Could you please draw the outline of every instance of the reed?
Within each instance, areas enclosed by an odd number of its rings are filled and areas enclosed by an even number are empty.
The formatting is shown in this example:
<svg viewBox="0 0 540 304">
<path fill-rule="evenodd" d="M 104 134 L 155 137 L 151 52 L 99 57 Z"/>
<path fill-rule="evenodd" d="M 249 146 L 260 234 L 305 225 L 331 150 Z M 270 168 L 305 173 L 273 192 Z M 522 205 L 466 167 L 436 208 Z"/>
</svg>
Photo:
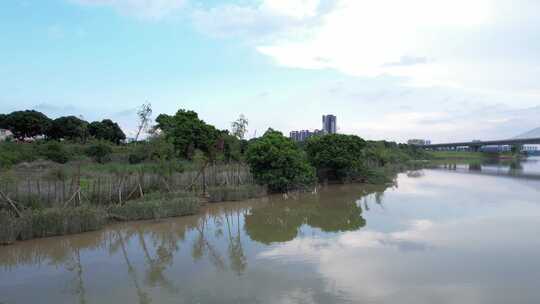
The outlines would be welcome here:
<svg viewBox="0 0 540 304">
<path fill-rule="evenodd" d="M 209 202 L 213 203 L 218 202 L 235 201 L 239 201 L 253 198 L 264 197 L 267 193 L 266 187 L 261 186 L 257 185 L 242 185 L 240 186 L 232 187 L 228 187 L 224 186 L 211 188 L 208 189 L 208 198 Z"/>
<path fill-rule="evenodd" d="M 112 218 L 122 221 L 141 220 L 156 219 L 189 215 L 197 214 L 200 205 L 198 199 L 193 196 L 181 196 L 183 195 L 175 197 L 166 197 L 147 199 L 129 202 L 123 205 L 118 205 L 110 207 L 108 211 Z"/>
<path fill-rule="evenodd" d="M 6 212 L 0 213 L 0 243 L 4 244 L 8 244 L 12 243 L 16 240 L 25 240 L 37 238 L 73 234 L 97 230 L 103 227 L 106 222 L 107 214 L 103 209 L 90 206 L 81 206 L 72 208 L 49 208 L 42 210 L 35 210 L 26 212 L 22 217 L 15 217 Z"/>
<path fill-rule="evenodd" d="M 202 171 L 195 171 L 177 172 L 170 174 L 157 172 L 151 167 L 139 166 L 131 168 L 123 168 L 121 164 L 100 169 L 99 171 L 89 166 L 90 171 L 86 171 L 84 166 L 79 170 L 53 168 L 49 174 L 26 172 L 22 174 L 14 174 L 9 178 L 0 178 L 0 191 L 17 203 L 23 208 L 33 210 L 55 207 L 76 206 L 87 204 L 106 207 L 117 204 L 123 204 L 127 201 L 138 200 L 151 193 L 176 193 L 180 191 L 188 191 L 198 195 L 206 193 L 208 189 L 224 187 L 236 187 L 253 184 L 253 180 L 248 167 L 241 164 L 215 165 L 209 166 Z"/>
</svg>

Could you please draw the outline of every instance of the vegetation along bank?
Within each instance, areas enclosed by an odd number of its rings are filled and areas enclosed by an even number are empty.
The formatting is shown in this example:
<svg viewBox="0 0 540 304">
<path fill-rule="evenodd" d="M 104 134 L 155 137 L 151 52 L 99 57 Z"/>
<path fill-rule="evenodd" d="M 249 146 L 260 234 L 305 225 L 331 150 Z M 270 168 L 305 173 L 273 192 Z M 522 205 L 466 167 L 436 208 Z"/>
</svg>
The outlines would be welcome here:
<svg viewBox="0 0 540 304">
<path fill-rule="evenodd" d="M 62 117 L 53 120 L 36 111 L 20 111 L 5 115 L 0 114 L 0 128 L 10 130 L 15 136 L 0 144 L 0 243 L 9 244 L 19 240 L 75 233 L 99 229 L 111 221 L 154 219 L 194 214 L 202 203 L 243 200 L 280 192 L 312 190 L 320 183 L 339 183 L 358 182 L 379 184 L 389 182 L 387 172 L 413 161 L 430 158 L 425 152 L 412 146 L 383 141 L 367 141 L 355 135 L 332 134 L 313 137 L 306 142 L 296 143 L 271 128 L 259 138 L 245 139 L 248 121 L 242 114 L 231 126 L 231 130 L 221 130 L 201 120 L 194 111 L 180 110 L 174 115 L 160 114 L 155 120 L 155 125 L 151 125 L 151 105 L 141 106 L 138 117 L 139 126 L 136 139 L 126 144 L 126 136 L 116 122 L 108 119 L 98 122 L 88 122 L 74 116 Z"/>
</svg>

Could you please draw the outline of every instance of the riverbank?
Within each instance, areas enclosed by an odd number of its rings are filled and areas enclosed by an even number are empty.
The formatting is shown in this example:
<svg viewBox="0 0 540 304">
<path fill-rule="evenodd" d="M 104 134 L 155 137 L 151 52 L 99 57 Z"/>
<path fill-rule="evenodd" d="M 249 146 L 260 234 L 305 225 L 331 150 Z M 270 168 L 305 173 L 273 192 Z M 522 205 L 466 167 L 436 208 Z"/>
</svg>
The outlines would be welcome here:
<svg viewBox="0 0 540 304">
<path fill-rule="evenodd" d="M 99 230 L 111 223 L 126 221 L 149 220 L 184 216 L 197 214 L 201 206 L 208 203 L 240 201 L 249 199 L 262 197 L 267 195 L 266 188 L 258 185 L 245 185 L 236 187 L 216 187 L 208 189 L 208 193 L 203 197 L 197 196 L 193 193 L 188 192 L 166 193 L 151 193 L 138 200 L 129 201 L 125 203 L 107 206 L 102 206 L 85 203 L 78 206 L 69 206 L 38 209 L 25 211 L 18 215 L 5 211 L 0 211 L 0 245 L 9 245 L 15 242 L 39 238 L 75 234 Z"/>
<path fill-rule="evenodd" d="M 461 151 L 428 151 L 427 153 L 431 156 L 432 160 L 437 161 L 473 161 L 493 159 L 514 159 L 517 157 L 510 152 L 498 153 L 477 152 Z"/>
</svg>

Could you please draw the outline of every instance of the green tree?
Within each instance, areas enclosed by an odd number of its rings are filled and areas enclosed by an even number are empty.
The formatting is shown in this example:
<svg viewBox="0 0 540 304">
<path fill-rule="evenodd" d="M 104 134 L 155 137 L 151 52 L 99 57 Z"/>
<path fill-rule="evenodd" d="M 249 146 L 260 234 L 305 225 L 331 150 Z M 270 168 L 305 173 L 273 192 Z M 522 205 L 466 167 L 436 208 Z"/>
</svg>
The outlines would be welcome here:
<svg viewBox="0 0 540 304">
<path fill-rule="evenodd" d="M 47 137 L 53 139 L 60 139 L 79 140 L 83 141 L 86 139 L 88 130 L 88 122 L 74 116 L 64 116 L 66 117 L 61 117 L 54 120 L 52 122 L 46 133 Z"/>
<path fill-rule="evenodd" d="M 173 144 L 178 155 L 185 158 L 191 159 L 195 150 L 200 150 L 212 157 L 215 152 L 216 146 L 220 137 L 220 132 L 214 126 L 207 124 L 199 118 L 197 113 L 193 111 L 188 111 L 181 109 L 173 116 L 162 114 L 156 119 L 157 125 L 156 127 L 164 132 L 167 139 Z"/>
<path fill-rule="evenodd" d="M 324 180 L 340 180 L 338 181 L 352 180 L 362 175 L 364 170 L 363 155 L 363 150 L 366 146 L 366 142 L 359 137 L 354 135 L 333 134 L 312 138 L 307 141 L 306 149 L 310 163 L 316 168 L 319 179 Z"/>
<path fill-rule="evenodd" d="M 88 126 L 89 134 L 95 138 L 101 140 L 106 140 L 118 144 L 122 141 L 126 139 L 126 137 L 124 133 L 118 124 L 109 119 L 105 119 L 100 122 L 95 121 Z"/>
<path fill-rule="evenodd" d="M 7 115 L 5 114 L 0 114 L 0 129 L 5 129 L 7 128 L 6 123 Z"/>
<path fill-rule="evenodd" d="M 223 157 L 225 162 L 240 161 L 242 158 L 243 153 L 242 148 L 242 141 L 235 136 L 229 134 L 228 131 L 224 131 L 221 135 L 219 141 L 218 150 L 222 151 Z"/>
<path fill-rule="evenodd" d="M 33 110 L 28 110 L 24 111 L 19 111 L 13 112 L 6 117 L 3 122 L 4 127 L 12 132 L 16 138 L 21 139 L 28 137 L 34 137 L 40 135 L 44 135 L 50 124 L 51 120 L 47 116 L 40 112 Z"/>
<path fill-rule="evenodd" d="M 246 159 L 251 169 L 253 176 L 259 184 L 267 185 L 270 191 L 275 192 L 284 192 L 291 189 L 305 187 L 314 183 L 315 179 L 315 169 L 308 163 L 304 153 L 290 139 L 283 136 L 281 132 L 276 131 L 269 129 L 264 135 L 251 143 L 248 147 L 246 154 Z"/>
<path fill-rule="evenodd" d="M 174 125 L 174 116 L 172 116 L 165 114 L 160 114 L 155 120 L 157 124 L 154 127 L 155 130 L 158 130 L 164 133 L 171 133 Z"/>
</svg>

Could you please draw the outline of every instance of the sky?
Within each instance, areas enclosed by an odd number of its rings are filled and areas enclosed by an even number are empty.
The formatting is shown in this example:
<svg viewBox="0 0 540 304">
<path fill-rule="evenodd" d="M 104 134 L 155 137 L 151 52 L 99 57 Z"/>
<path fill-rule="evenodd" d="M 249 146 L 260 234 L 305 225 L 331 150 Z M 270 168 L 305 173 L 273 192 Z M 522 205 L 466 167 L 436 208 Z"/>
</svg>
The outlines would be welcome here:
<svg viewBox="0 0 540 304">
<path fill-rule="evenodd" d="M 243 113 L 249 120 L 249 137 L 261 135 L 269 126 L 286 134 L 293 130 L 320 129 L 322 114 L 336 114 L 340 133 L 355 134 L 367 139 L 385 139 L 403 142 L 411 138 L 430 139 L 434 142 L 510 138 L 540 126 L 540 7 L 540 1 L 534 0 L 377 0 L 46 0 L 13 0 L 0 2 L 0 113 L 29 109 L 39 110 L 54 118 L 63 115 L 77 115 L 89 120 L 108 118 L 118 121 L 128 135 L 133 135 L 137 121 L 136 110 L 142 103 L 151 102 L 155 116 L 161 113 L 173 114 L 179 109 L 195 110 L 203 120 L 222 129 L 230 129 L 230 123 Z"/>
</svg>

